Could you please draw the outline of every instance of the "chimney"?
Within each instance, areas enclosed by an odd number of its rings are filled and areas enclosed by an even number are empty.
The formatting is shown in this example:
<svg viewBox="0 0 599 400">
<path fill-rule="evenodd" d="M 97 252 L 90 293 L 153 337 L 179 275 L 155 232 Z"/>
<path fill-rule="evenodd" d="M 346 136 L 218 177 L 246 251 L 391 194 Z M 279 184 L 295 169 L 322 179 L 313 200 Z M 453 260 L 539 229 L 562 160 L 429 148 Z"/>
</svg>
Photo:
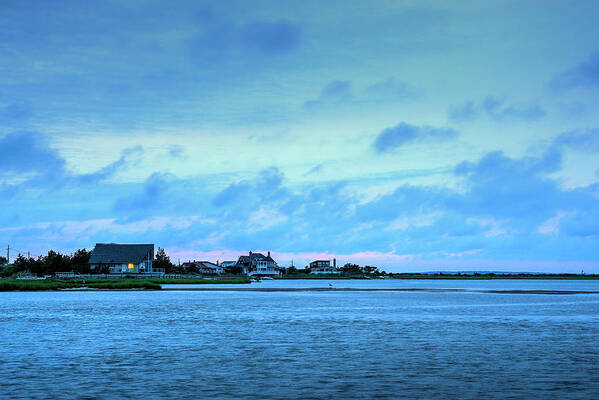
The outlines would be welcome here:
<svg viewBox="0 0 599 400">
<path fill-rule="evenodd" d="M 336 258 L 334 258 L 333 261 L 333 267 L 336 268 Z"/>
<path fill-rule="evenodd" d="M 249 256 L 251 259 L 252 255 L 252 251 L 249 251 Z"/>
<path fill-rule="evenodd" d="M 268 253 L 268 257 L 270 257 L 270 251 L 268 251 L 267 255 Z"/>
</svg>

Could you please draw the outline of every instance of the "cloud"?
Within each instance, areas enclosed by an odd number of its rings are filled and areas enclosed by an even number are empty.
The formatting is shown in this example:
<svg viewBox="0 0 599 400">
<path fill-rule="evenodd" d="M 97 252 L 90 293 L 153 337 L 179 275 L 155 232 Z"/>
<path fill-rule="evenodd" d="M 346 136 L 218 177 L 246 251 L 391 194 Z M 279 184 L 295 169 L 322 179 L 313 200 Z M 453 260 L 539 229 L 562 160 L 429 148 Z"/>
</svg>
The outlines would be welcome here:
<svg viewBox="0 0 599 400">
<path fill-rule="evenodd" d="M 448 113 L 448 119 L 455 122 L 462 122 L 474 119 L 483 114 L 496 121 L 517 120 L 531 121 L 538 120 L 546 116 L 546 112 L 543 108 L 536 104 L 521 104 L 517 105 L 507 104 L 506 100 L 491 96 L 488 96 L 478 104 L 470 100 L 462 104 L 451 106 Z"/>
<path fill-rule="evenodd" d="M 321 172 L 324 166 L 325 165 L 321 163 L 321 164 L 316 165 L 302 175 L 304 176 L 308 176 L 314 174 L 318 174 L 316 173 Z"/>
<path fill-rule="evenodd" d="M 0 197 L 10 196 L 30 190 L 41 189 L 48 191 L 53 191 L 63 187 L 73 187 L 97 184 L 115 176 L 119 172 L 125 170 L 131 165 L 133 157 L 143 154 L 142 146 L 137 146 L 125 149 L 118 160 L 105 166 L 94 172 L 82 174 L 74 173 L 66 169 L 66 161 L 56 150 L 49 146 L 45 135 L 36 132 L 24 131 L 8 134 L 0 139 L 0 148 L 7 153 L 0 160 L 0 177 L 5 180 L 0 187 Z"/>
<path fill-rule="evenodd" d="M 251 65 L 255 67 L 264 64 L 264 57 L 270 58 L 292 52 L 300 45 L 302 37 L 302 27 L 297 23 L 286 19 L 276 20 L 255 20 L 245 24 L 215 14 L 210 11 L 199 15 L 200 25 L 200 32 L 191 39 L 191 49 L 198 62 L 202 65 L 211 68 L 226 61 L 231 65 Z"/>
<path fill-rule="evenodd" d="M 236 182 L 238 183 L 233 183 L 228 186 L 214 197 L 212 201 L 212 204 L 217 207 L 222 207 L 232 203 L 238 199 L 244 194 L 248 192 L 251 188 L 251 184 L 248 182 Z"/>
<path fill-rule="evenodd" d="M 551 217 L 563 207 L 568 207 L 574 204 L 575 197 L 560 189 L 557 183 L 546 175 L 561 169 L 561 153 L 550 151 L 539 157 L 527 157 L 520 159 L 514 159 L 507 157 L 501 152 L 491 152 L 476 162 L 462 162 L 456 167 L 455 175 L 465 178 L 466 195 L 457 197 L 451 200 L 450 206 L 456 207 L 458 211 L 471 213 L 477 216 L 485 216 L 497 218 L 515 218 L 522 223 L 533 225 L 537 225 Z"/>
<path fill-rule="evenodd" d="M 33 113 L 30 107 L 24 104 L 15 103 L 17 104 L 10 104 L 0 108 L 0 120 L 13 121 L 23 121 L 29 119 L 33 114 Z"/>
<path fill-rule="evenodd" d="M 239 34 L 242 41 L 246 43 L 248 47 L 252 47 L 257 49 L 263 53 L 269 55 L 289 52 L 293 50 L 299 45 L 301 37 L 301 29 L 298 24 L 285 20 L 277 21 L 259 21 L 253 22 L 240 28 Z"/>
<path fill-rule="evenodd" d="M 570 190 L 563 188 L 551 175 L 562 168 L 561 147 L 556 145 L 537 155 L 515 158 L 498 151 L 488 153 L 479 159 L 458 163 L 453 173 L 459 184 L 456 188 L 433 185 L 421 186 L 402 184 L 389 193 L 365 200 L 343 181 L 313 184 L 297 187 L 290 185 L 282 171 L 275 167 L 264 169 L 251 178 L 234 181 L 215 194 L 200 176 L 188 181 L 162 173 L 151 174 L 142 184 L 123 184 L 104 182 L 97 187 L 97 194 L 109 193 L 114 205 L 110 211 L 103 208 L 104 201 L 84 212 L 85 220 L 98 221 L 77 226 L 73 206 L 65 207 L 65 226 L 56 221 L 47 227 L 25 222 L 20 227 L 7 225 L 7 220 L 18 224 L 5 209 L 0 209 L 0 239 L 57 241 L 66 234 L 79 247 L 82 241 L 152 241 L 168 248 L 179 248 L 187 251 L 260 248 L 292 253 L 366 254 L 373 253 L 388 254 L 393 265 L 400 266 L 403 258 L 421 262 L 459 258 L 464 261 L 480 259 L 501 260 L 578 259 L 599 261 L 595 250 L 599 242 L 599 183 Z M 61 200 L 57 191 L 31 211 L 46 215 L 45 207 L 60 208 Z M 70 198 L 88 198 L 97 185 L 92 185 L 78 193 L 64 193 Z M 123 218 L 114 219 L 114 211 Z M 573 143 L 560 138 L 559 143 Z"/>
<path fill-rule="evenodd" d="M 184 154 L 185 150 L 184 150 L 183 146 L 179 145 L 170 145 L 168 149 L 168 153 L 171 157 L 176 158 L 181 158 Z"/>
<path fill-rule="evenodd" d="M 155 172 L 146 179 L 140 192 L 118 198 L 114 206 L 114 211 L 125 212 L 131 212 L 135 215 L 141 214 L 145 215 L 146 210 L 157 207 L 160 203 L 166 199 L 171 187 L 172 176 L 170 174 Z"/>
<path fill-rule="evenodd" d="M 306 101 L 303 106 L 310 109 L 331 105 L 340 104 L 351 101 L 353 96 L 350 91 L 351 87 L 351 81 L 344 81 L 336 80 L 328 83 L 322 90 L 318 98 L 313 100 Z"/>
<path fill-rule="evenodd" d="M 492 118 L 498 120 L 512 119 L 531 120 L 539 119 L 545 116 L 546 112 L 538 105 L 521 105 L 517 106 L 505 104 L 505 100 L 496 98 L 489 96 L 482 103 L 482 109 Z"/>
<path fill-rule="evenodd" d="M 352 86 L 352 82 L 348 80 L 335 80 L 328 83 L 322 88 L 321 92 L 317 98 L 309 100 L 304 103 L 304 108 L 313 109 L 343 105 L 352 105 L 356 106 L 368 104 L 377 104 L 394 102 L 417 98 L 419 93 L 412 86 L 407 83 L 398 81 L 392 76 L 384 80 L 375 82 L 362 91 L 359 91 L 357 95 L 353 93 Z"/>
<path fill-rule="evenodd" d="M 135 146 L 124 150 L 121 154 L 121 157 L 116 161 L 92 173 L 73 176 L 77 183 L 82 184 L 95 184 L 115 176 L 119 172 L 128 167 L 130 156 L 142 154 L 144 149 L 140 146 Z"/>
<path fill-rule="evenodd" d="M 51 176 L 63 174 L 65 166 L 65 160 L 59 155 L 57 151 L 49 147 L 43 135 L 32 132 L 24 131 L 9 134 L 0 139 L 0 148 L 3 154 L 0 158 L 0 170 L 3 174 L 10 173 L 22 174 L 25 173 L 40 173 Z"/>
<path fill-rule="evenodd" d="M 453 121 L 458 122 L 474 119 L 478 115 L 478 111 L 473 101 L 468 101 L 462 104 L 451 106 L 449 112 L 448 118 Z"/>
<path fill-rule="evenodd" d="M 585 151 L 599 151 L 599 129 L 590 129 L 590 130 L 566 132 L 559 135 L 552 141 L 552 146 L 560 148 L 568 148 Z"/>
<path fill-rule="evenodd" d="M 390 77 L 384 80 L 376 82 L 369 86 L 365 91 L 365 97 L 376 102 L 396 101 L 417 98 L 419 94 L 412 86 L 407 83 L 398 81 L 394 77 Z"/>
<path fill-rule="evenodd" d="M 452 139 L 458 136 L 458 131 L 448 128 L 438 128 L 427 126 L 419 126 L 411 125 L 403 122 L 395 126 L 388 128 L 380 132 L 373 144 L 374 148 L 378 153 L 382 153 L 391 151 L 410 143 L 425 141 L 444 141 Z"/>
<path fill-rule="evenodd" d="M 588 59 L 564 72 L 559 75 L 552 80 L 549 85 L 552 90 L 560 91 L 577 88 L 592 89 L 599 87 L 599 52 L 595 52 Z"/>
</svg>

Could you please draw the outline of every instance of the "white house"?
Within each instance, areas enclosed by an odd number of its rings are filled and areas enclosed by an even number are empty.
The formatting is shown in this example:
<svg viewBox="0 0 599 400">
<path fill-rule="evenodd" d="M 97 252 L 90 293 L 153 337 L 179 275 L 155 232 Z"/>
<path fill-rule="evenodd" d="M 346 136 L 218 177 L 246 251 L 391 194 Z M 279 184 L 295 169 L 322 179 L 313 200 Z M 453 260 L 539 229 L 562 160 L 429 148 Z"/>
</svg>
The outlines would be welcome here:
<svg viewBox="0 0 599 400">
<path fill-rule="evenodd" d="M 250 251 L 248 256 L 240 256 L 237 263 L 247 275 L 277 276 L 281 274 L 281 272 L 277 264 L 271 256 L 269 250 L 266 256 L 260 253 L 254 253 Z"/>
<path fill-rule="evenodd" d="M 342 272 L 336 268 L 336 259 L 333 259 L 333 265 L 331 266 L 330 260 L 316 260 L 311 262 L 309 266 L 310 274 L 339 274 Z"/>
</svg>

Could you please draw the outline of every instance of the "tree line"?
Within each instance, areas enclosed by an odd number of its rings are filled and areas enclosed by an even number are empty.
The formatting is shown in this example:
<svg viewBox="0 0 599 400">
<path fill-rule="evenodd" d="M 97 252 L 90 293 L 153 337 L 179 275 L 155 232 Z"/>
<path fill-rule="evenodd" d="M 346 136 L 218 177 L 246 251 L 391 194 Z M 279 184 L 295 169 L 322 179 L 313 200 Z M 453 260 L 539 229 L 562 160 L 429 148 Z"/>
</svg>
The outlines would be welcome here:
<svg viewBox="0 0 599 400">
<path fill-rule="evenodd" d="M 378 267 L 366 265 L 367 266 L 361 267 L 360 265 L 351 263 L 347 263 L 340 268 L 342 275 L 347 276 L 359 276 L 366 275 L 383 276 L 388 274 L 384 271 L 379 271 Z M 308 265 L 304 268 L 295 268 L 294 266 L 290 266 L 284 270 L 286 275 L 306 275 L 310 274 L 310 269 Z"/>
<path fill-rule="evenodd" d="M 80 249 L 69 255 L 51 250 L 50 249 L 46 255 L 35 258 L 31 257 L 25 257 L 20 253 L 11 265 L 6 265 L 8 260 L 1 256 L 0 265 L 5 265 L 0 271 L 0 276 L 6 277 L 21 272 L 30 272 L 39 276 L 49 275 L 53 275 L 57 272 L 65 272 L 74 271 L 82 274 L 91 273 L 88 262 L 92 252 L 85 249 Z"/>
<path fill-rule="evenodd" d="M 92 252 L 85 249 L 80 249 L 71 254 L 63 254 L 50 249 L 47 254 L 36 258 L 24 256 L 20 253 L 11 265 L 7 265 L 8 260 L 0 255 L 0 277 L 7 277 L 22 272 L 29 272 L 39 276 L 52 275 L 58 272 L 66 272 L 73 271 L 80 274 L 99 273 L 108 273 L 106 266 L 96 270 L 91 270 L 88 263 Z M 153 264 L 153 268 L 163 268 L 167 274 L 176 274 L 199 273 L 192 267 L 186 269 L 171 262 L 170 258 L 163 248 L 158 247 Z M 353 276 L 372 275 L 379 276 L 388 274 L 384 271 L 380 271 L 377 267 L 367 265 L 363 267 L 357 264 L 347 263 L 339 269 L 344 276 Z M 285 275 L 306 275 L 310 273 L 310 267 L 300 268 L 290 267 L 281 269 Z M 239 275 L 243 273 L 242 267 L 236 265 L 225 267 L 225 273 L 232 275 Z"/>
</svg>

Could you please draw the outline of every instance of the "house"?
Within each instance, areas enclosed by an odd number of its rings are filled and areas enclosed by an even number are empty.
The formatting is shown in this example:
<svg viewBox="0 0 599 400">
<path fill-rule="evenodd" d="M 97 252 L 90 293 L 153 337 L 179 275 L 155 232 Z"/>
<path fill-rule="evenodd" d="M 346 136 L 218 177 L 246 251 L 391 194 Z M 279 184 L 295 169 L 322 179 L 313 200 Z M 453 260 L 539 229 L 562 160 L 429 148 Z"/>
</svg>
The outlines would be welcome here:
<svg viewBox="0 0 599 400">
<path fill-rule="evenodd" d="M 261 253 L 254 253 L 250 251 L 248 256 L 240 256 L 236 264 L 241 267 L 246 275 L 280 275 L 280 270 L 277 264 L 271 256 L 269 250 L 266 257 Z"/>
<path fill-rule="evenodd" d="M 55 274 L 56 277 L 59 278 L 71 278 L 76 276 L 75 272 L 74 271 L 62 272 L 58 272 L 58 270 Z"/>
<path fill-rule="evenodd" d="M 224 268 L 220 265 L 207 261 L 197 261 L 193 260 L 193 261 L 183 263 L 181 266 L 186 270 L 191 272 L 195 272 L 206 275 L 219 275 L 224 273 Z"/>
<path fill-rule="evenodd" d="M 224 261 L 219 264 L 224 268 L 225 268 L 236 265 L 237 263 L 237 261 Z"/>
<path fill-rule="evenodd" d="M 90 269 L 93 271 L 122 274 L 123 273 L 133 274 L 138 273 L 148 273 L 155 272 L 152 266 L 154 258 L 154 244 L 127 244 L 105 243 L 97 243 L 92 252 L 89 262 Z"/>
<path fill-rule="evenodd" d="M 331 266 L 330 260 L 317 260 L 313 261 L 309 264 L 310 274 L 340 274 L 341 272 L 336 267 L 336 259 L 333 259 L 333 266 Z"/>
</svg>

